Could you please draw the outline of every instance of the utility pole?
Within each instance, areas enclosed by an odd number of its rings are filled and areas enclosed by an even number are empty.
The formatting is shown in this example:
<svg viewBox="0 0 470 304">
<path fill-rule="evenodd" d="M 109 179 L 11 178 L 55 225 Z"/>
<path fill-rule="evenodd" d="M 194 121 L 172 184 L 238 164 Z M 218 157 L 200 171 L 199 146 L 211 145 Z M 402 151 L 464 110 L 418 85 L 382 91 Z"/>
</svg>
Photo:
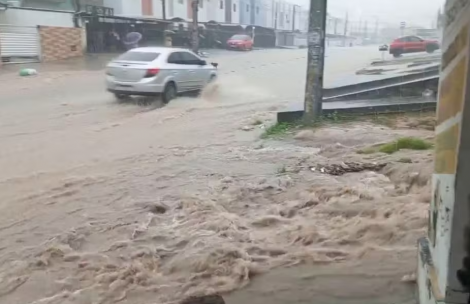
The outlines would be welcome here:
<svg viewBox="0 0 470 304">
<path fill-rule="evenodd" d="M 198 16 L 198 12 L 199 0 L 192 0 L 192 13 L 193 17 L 192 30 L 192 50 L 194 53 L 198 53 L 199 49 L 199 37 Z"/>
<path fill-rule="evenodd" d="M 292 28 L 292 32 L 295 32 L 295 25 L 296 9 L 296 5 L 293 5 L 293 14 L 292 23 L 293 21 Z"/>
<path fill-rule="evenodd" d="M 378 43 L 379 31 L 379 22 L 378 17 L 376 17 L 375 28 L 374 39 L 375 41 L 373 42 Z"/>
<path fill-rule="evenodd" d="M 346 46 L 346 42 L 347 38 L 349 22 L 348 17 L 348 12 L 346 12 L 344 28 L 343 37 L 343 46 Z"/>
<path fill-rule="evenodd" d="M 166 0 L 161 0 L 162 6 L 162 16 L 163 20 L 166 20 Z"/>
<path fill-rule="evenodd" d="M 338 22 L 338 18 L 335 17 L 334 20 L 334 34 L 337 35 L 337 30 Z"/>
<path fill-rule="evenodd" d="M 326 25 L 327 7 L 327 0 L 310 0 L 309 22 L 308 35 L 308 56 L 305 93 L 304 100 L 304 116 L 303 118 L 305 123 L 311 123 L 321 117 L 322 111 L 323 87 L 324 62 L 325 48 Z"/>
<path fill-rule="evenodd" d="M 277 29 L 278 13 L 278 6 L 279 4 L 276 0 L 275 5 L 275 10 L 274 23 L 274 27 L 275 31 Z"/>
<path fill-rule="evenodd" d="M 363 34 L 363 38 L 368 38 L 368 21 L 366 20 L 365 22 Z"/>
<path fill-rule="evenodd" d="M 357 28 L 357 35 L 361 37 L 362 35 L 362 17 L 359 21 L 359 24 Z"/>
<path fill-rule="evenodd" d="M 73 3 L 75 11 L 75 15 L 74 13 L 73 18 L 74 25 L 76 28 L 80 27 L 78 14 L 81 12 L 81 0 L 74 0 Z"/>
</svg>

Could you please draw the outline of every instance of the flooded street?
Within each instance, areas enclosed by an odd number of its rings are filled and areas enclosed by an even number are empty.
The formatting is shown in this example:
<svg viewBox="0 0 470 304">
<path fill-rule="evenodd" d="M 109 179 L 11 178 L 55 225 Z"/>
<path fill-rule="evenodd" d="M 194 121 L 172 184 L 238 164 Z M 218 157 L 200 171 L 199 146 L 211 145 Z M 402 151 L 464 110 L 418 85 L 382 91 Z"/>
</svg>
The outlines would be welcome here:
<svg viewBox="0 0 470 304">
<path fill-rule="evenodd" d="M 7 73 L 1 75 L 0 122 L 0 303 L 16 304 L 172 303 L 192 294 L 232 291 L 248 286 L 227 296 L 228 303 L 332 303 L 349 300 L 353 303 L 388 303 L 408 300 L 413 297 L 412 287 L 399 281 L 403 276 L 414 272 L 417 238 L 426 232 L 432 151 L 399 152 L 392 155 L 355 153 L 359 148 L 404 136 L 432 137 L 433 132 L 425 129 L 360 123 L 336 125 L 282 141 L 259 138 L 265 128 L 274 123 L 275 114 L 293 101 L 303 99 L 306 50 L 261 50 L 247 53 L 220 53 L 209 59 L 220 64 L 220 78 L 215 89 L 198 98 L 182 97 L 165 106 L 155 103 L 144 105 L 134 102 L 120 103 L 104 90 L 104 74 L 98 60 L 92 69 L 55 67 L 40 67 L 38 77 L 23 78 Z M 331 48 L 326 55 L 326 83 L 347 72 L 360 68 L 378 56 L 376 48 L 359 47 L 349 49 Z M 381 172 L 365 171 L 336 176 L 311 171 L 311 166 L 346 161 L 386 162 Z M 390 293 L 392 298 L 378 298 Z M 405 156 L 411 163 L 401 161 Z M 352 297 L 344 289 L 355 293 Z"/>
</svg>

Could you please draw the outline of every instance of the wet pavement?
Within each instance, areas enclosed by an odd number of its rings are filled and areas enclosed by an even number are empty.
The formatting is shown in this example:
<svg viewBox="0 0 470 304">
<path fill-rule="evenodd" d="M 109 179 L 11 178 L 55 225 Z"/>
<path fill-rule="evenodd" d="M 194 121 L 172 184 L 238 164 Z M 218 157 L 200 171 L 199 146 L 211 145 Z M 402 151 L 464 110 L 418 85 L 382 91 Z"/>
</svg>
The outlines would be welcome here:
<svg viewBox="0 0 470 304">
<path fill-rule="evenodd" d="M 383 127 L 351 128 L 341 131 L 341 136 L 324 134 L 313 147 L 259 139 L 263 130 L 274 121 L 277 111 L 303 98 L 306 50 L 260 50 L 251 52 L 222 53 L 209 57 L 220 64 L 220 81 L 200 98 L 182 97 L 165 106 L 157 101 L 146 103 L 140 99 L 121 104 L 104 90 L 104 75 L 102 68 L 110 56 L 105 55 L 47 65 L 37 65 L 39 76 L 21 78 L 13 73 L 20 66 L 8 66 L 0 76 L 2 87 L 0 98 L 0 261 L 0 302 L 13 304 L 98 303 L 170 303 L 180 296 L 203 291 L 230 291 L 248 285 L 252 276 L 263 272 L 256 267 L 275 268 L 307 262 L 311 265 L 332 264 L 360 258 L 363 247 L 341 247 L 343 235 L 360 238 L 363 230 L 349 230 L 351 217 L 329 222 L 324 214 L 330 214 L 331 205 L 315 219 L 323 226 L 300 242 L 292 235 L 301 232 L 301 224 L 311 227 L 312 221 L 301 209 L 297 220 L 279 218 L 279 208 L 294 202 L 305 187 L 348 184 L 355 189 L 365 183 L 369 184 L 362 197 L 380 197 L 386 189 L 393 189 L 393 182 L 379 174 L 333 180 L 326 177 L 294 174 L 287 176 L 279 174 L 282 163 L 297 163 L 300 156 L 324 161 L 326 156 L 317 154 L 321 147 L 338 147 L 338 142 L 350 143 L 351 148 L 340 153 L 353 153 L 355 144 L 367 144 L 399 136 Z M 402 275 L 412 270 L 414 241 L 426 223 L 424 207 L 414 205 L 415 195 L 400 200 L 400 212 L 410 217 L 397 231 L 389 232 L 393 224 L 378 218 L 368 219 L 367 229 L 393 235 L 389 244 L 371 239 L 364 248 L 385 248 L 387 259 L 396 250 L 407 253 L 407 259 L 390 274 L 390 270 L 369 266 L 385 273 L 384 280 L 394 281 L 384 292 L 399 290 L 400 300 L 410 296 L 397 280 Z M 330 48 L 327 52 L 325 80 L 328 84 L 341 75 L 363 66 L 378 56 L 376 48 Z M 261 274 L 257 280 L 262 284 L 254 296 L 253 303 L 269 302 L 280 303 L 295 293 L 297 298 L 290 303 L 305 303 L 319 290 L 274 293 L 273 286 L 293 286 L 296 270 L 274 272 L 264 280 Z M 238 303 L 252 294 L 252 288 L 229 296 L 229 303 Z M 316 236 L 336 229 L 338 233 L 321 238 Z M 323 303 L 334 303 L 337 299 L 328 294 Z M 267 286 L 273 275 L 278 285 Z M 331 192 L 355 194 L 338 188 Z M 296 279 L 313 283 L 313 277 Z M 306 246 L 315 240 L 319 246 Z M 331 276 L 340 268 L 331 268 Z M 304 270 L 318 271 L 316 267 Z"/>
</svg>

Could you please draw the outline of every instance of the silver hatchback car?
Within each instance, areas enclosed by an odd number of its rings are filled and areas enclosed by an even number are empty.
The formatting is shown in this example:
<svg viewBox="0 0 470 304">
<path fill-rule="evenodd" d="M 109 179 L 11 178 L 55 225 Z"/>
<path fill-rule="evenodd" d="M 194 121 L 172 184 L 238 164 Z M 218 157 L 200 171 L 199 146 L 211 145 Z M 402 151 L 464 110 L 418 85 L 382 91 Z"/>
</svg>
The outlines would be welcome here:
<svg viewBox="0 0 470 304">
<path fill-rule="evenodd" d="M 107 90 L 115 94 L 116 98 L 121 99 L 131 95 L 144 96 L 152 96 L 161 95 L 163 102 L 166 103 L 175 98 L 180 93 L 200 90 L 207 84 L 217 78 L 217 64 L 213 63 L 209 64 L 191 51 L 185 49 L 157 47 L 143 47 L 133 49 L 128 51 L 112 61 L 107 65 L 106 76 Z"/>
</svg>

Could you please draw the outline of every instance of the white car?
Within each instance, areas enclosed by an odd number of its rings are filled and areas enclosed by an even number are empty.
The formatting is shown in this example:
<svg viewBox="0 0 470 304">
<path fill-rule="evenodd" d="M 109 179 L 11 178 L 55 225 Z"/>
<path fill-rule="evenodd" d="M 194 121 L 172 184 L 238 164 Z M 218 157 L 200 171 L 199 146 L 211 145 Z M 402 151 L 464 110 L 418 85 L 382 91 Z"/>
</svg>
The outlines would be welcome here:
<svg viewBox="0 0 470 304">
<path fill-rule="evenodd" d="M 112 61 L 107 65 L 106 76 L 107 91 L 115 94 L 116 98 L 121 99 L 125 98 L 131 95 L 144 96 L 154 96 L 161 95 L 163 102 L 166 103 L 175 98 L 180 93 L 200 90 L 207 84 L 217 78 L 217 64 L 213 63 L 209 64 L 199 56 L 188 50 L 175 48 L 152 47 L 133 48 Z"/>
</svg>

